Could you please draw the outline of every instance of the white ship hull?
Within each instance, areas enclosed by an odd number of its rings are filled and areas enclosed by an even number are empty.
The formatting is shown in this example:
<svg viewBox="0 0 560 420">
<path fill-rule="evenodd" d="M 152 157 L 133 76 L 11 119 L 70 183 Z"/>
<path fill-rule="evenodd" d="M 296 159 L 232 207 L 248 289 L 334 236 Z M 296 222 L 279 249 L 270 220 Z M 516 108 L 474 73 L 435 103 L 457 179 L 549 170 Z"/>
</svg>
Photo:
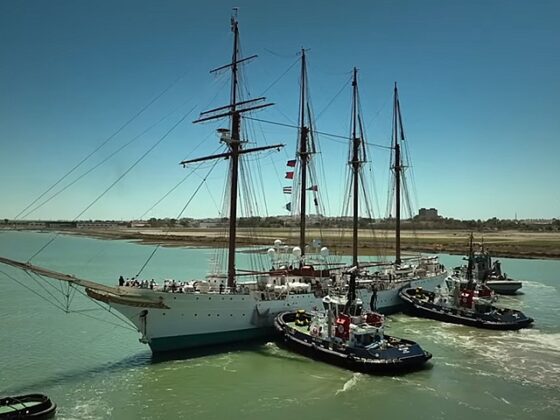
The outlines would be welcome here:
<svg viewBox="0 0 560 420">
<path fill-rule="evenodd" d="M 300 309 L 310 310 L 322 307 L 322 298 L 312 293 L 289 294 L 284 299 L 270 300 L 262 300 L 258 292 L 250 294 L 188 293 L 173 293 L 139 289 L 136 293 L 150 295 L 153 301 L 154 295 L 169 309 L 135 307 L 120 303 L 109 303 L 131 321 L 142 335 L 141 341 L 147 343 L 154 353 L 178 350 L 222 343 L 245 341 L 273 334 L 273 322 L 275 317 L 282 312 Z M 377 311 L 387 314 L 400 311 L 402 303 L 397 293 L 402 286 L 421 287 L 431 291 L 445 279 L 447 273 L 443 272 L 436 275 L 415 280 L 395 281 L 390 289 L 377 291 Z M 372 292 L 368 289 L 357 289 L 357 296 L 364 302 L 364 306 L 369 307 L 372 303 Z"/>
</svg>

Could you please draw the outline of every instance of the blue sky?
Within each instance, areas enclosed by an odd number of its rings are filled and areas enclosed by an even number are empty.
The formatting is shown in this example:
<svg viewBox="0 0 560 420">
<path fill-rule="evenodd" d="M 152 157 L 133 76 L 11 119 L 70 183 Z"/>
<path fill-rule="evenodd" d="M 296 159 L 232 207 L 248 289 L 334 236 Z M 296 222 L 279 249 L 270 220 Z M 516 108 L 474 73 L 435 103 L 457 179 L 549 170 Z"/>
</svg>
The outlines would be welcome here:
<svg viewBox="0 0 560 420">
<path fill-rule="evenodd" d="M 146 158 L 80 218 L 137 219 L 189 172 L 178 165 L 180 159 L 212 153 L 219 147 L 215 130 L 225 123 L 191 124 L 200 111 L 225 104 L 228 92 L 226 75 L 212 76 L 207 71 L 228 62 L 231 52 L 230 13 L 238 5 L 243 53 L 260 55 L 244 69 L 252 97 L 264 93 L 276 106 L 253 116 L 283 123 L 297 122 L 298 64 L 277 80 L 296 60 L 300 47 L 308 48 L 309 81 L 318 130 L 343 135 L 349 132 L 351 87 L 347 84 L 353 65 L 359 68 L 362 107 L 369 142 L 389 145 L 390 137 L 392 85 L 397 80 L 412 159 L 419 207 L 437 207 L 442 215 L 463 219 L 560 217 L 559 165 L 560 93 L 560 3 L 553 1 L 281 1 L 50 1 L 5 1 L 0 3 L 0 198 L 0 217 L 12 218 L 165 89 L 173 86 L 65 181 L 69 182 L 152 125 L 156 126 L 97 169 L 27 218 L 74 218 L 191 109 L 191 113 Z M 267 200 L 258 200 L 261 213 L 282 214 L 287 197 L 282 194 L 284 162 L 294 154 L 296 134 L 292 129 L 254 123 L 251 140 L 259 144 L 286 143 L 284 152 L 262 155 L 253 165 L 255 178 L 263 179 L 256 191 Z M 347 145 L 320 135 L 321 156 L 325 176 L 320 179 L 323 198 L 331 215 L 338 215 L 342 198 Z M 184 214 L 193 218 L 219 215 L 226 165 L 221 161 Z M 145 217 L 176 217 L 208 169 L 205 165 Z M 385 209 L 389 155 L 384 149 L 370 149 L 381 216 Z"/>
</svg>

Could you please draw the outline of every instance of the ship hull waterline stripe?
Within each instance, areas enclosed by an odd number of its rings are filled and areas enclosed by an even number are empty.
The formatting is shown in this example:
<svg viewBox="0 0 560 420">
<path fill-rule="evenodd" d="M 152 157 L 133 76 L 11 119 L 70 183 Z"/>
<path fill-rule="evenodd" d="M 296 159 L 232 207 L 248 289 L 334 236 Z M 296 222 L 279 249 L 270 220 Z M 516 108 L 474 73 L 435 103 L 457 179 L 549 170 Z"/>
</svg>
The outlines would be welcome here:
<svg viewBox="0 0 560 420">
<path fill-rule="evenodd" d="M 153 353 L 158 353 L 183 350 L 219 344 L 231 343 L 268 338 L 273 337 L 276 333 L 273 327 L 252 328 L 242 330 L 226 331 L 214 333 L 196 334 L 177 336 L 153 338 L 149 339 L 148 343 Z"/>
</svg>

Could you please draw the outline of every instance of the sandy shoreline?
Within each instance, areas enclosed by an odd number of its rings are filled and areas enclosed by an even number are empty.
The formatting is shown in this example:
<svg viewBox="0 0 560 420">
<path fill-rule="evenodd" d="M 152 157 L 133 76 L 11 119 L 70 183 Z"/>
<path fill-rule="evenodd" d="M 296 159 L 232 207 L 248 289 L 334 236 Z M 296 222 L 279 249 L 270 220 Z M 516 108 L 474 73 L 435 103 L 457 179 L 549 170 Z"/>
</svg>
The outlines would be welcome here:
<svg viewBox="0 0 560 420">
<path fill-rule="evenodd" d="M 80 235 L 104 239 L 130 240 L 150 245 L 157 244 L 170 246 L 224 247 L 227 240 L 225 229 L 183 228 L 174 228 L 169 231 L 159 228 L 114 228 L 112 229 L 71 229 L 59 231 L 64 234 Z M 484 245 L 493 257 L 560 259 L 560 232 L 540 232 L 497 231 L 484 233 Z M 403 252 L 421 252 L 459 254 L 464 255 L 467 251 L 467 247 L 469 231 L 447 230 L 428 230 L 419 232 L 403 231 L 401 241 Z M 264 229 L 238 228 L 238 246 L 258 245 L 268 249 L 277 238 L 291 245 L 297 244 L 299 232 L 296 230 L 273 228 Z M 382 231 L 360 230 L 360 255 L 390 255 L 394 253 L 394 231 Z M 350 232 L 342 232 L 338 229 L 310 229 L 307 233 L 308 241 L 320 238 L 322 244 L 339 254 L 351 254 L 351 239 Z M 476 232 L 475 241 L 480 242 L 482 235 Z"/>
</svg>

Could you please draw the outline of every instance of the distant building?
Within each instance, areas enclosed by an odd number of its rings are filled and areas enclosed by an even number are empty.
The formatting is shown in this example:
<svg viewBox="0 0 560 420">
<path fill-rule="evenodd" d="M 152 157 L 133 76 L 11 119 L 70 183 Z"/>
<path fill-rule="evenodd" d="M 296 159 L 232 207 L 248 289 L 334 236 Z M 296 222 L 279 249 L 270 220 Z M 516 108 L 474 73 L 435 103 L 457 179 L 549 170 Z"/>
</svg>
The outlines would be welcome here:
<svg viewBox="0 0 560 420">
<path fill-rule="evenodd" d="M 151 225 L 149 222 L 139 221 L 131 221 L 129 225 L 132 228 L 142 228 L 151 227 Z"/>
<path fill-rule="evenodd" d="M 77 224 L 77 228 L 80 229 L 107 229 L 116 228 L 119 226 L 118 223 L 114 222 L 109 222 L 97 221 L 95 222 L 78 222 Z"/>
<path fill-rule="evenodd" d="M 419 211 L 417 218 L 421 220 L 437 220 L 441 217 L 438 214 L 438 210 L 435 208 L 428 208 L 430 209 L 424 208 L 420 208 Z"/>
<path fill-rule="evenodd" d="M 199 225 L 200 228 L 206 228 L 204 229 L 223 227 L 224 225 L 224 223 L 218 222 L 210 222 L 206 221 L 204 222 L 200 222 Z"/>
<path fill-rule="evenodd" d="M 54 229 L 69 229 L 76 228 L 77 226 L 77 222 L 69 221 L 47 221 L 49 222 L 45 222 L 47 228 Z"/>
</svg>

